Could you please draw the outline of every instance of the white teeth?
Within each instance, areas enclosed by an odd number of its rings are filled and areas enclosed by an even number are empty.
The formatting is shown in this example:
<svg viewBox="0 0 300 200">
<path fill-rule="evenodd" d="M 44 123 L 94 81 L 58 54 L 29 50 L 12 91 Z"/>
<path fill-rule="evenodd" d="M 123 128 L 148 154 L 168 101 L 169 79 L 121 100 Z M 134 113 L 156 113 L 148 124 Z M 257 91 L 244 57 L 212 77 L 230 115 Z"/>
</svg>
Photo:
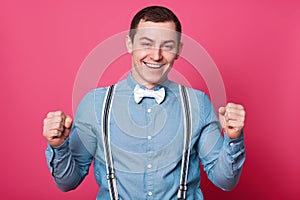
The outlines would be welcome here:
<svg viewBox="0 0 300 200">
<path fill-rule="evenodd" d="M 160 64 L 157 64 L 149 63 L 145 63 L 148 67 L 153 68 L 159 68 L 164 65 Z"/>
</svg>

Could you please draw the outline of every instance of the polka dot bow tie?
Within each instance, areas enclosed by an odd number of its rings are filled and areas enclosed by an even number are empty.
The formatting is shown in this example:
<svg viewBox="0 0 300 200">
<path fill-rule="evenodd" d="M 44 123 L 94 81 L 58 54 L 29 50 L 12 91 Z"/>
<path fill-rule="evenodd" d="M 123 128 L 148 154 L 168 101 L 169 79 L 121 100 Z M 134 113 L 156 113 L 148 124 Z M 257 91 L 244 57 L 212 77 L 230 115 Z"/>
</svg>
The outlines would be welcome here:
<svg viewBox="0 0 300 200">
<path fill-rule="evenodd" d="M 136 103 L 140 103 L 141 100 L 145 97 L 155 98 L 155 99 L 158 104 L 162 103 L 165 97 L 165 89 L 163 87 L 158 90 L 155 91 L 155 90 L 144 89 L 142 88 L 138 85 L 136 85 L 134 89 L 134 99 Z"/>
</svg>

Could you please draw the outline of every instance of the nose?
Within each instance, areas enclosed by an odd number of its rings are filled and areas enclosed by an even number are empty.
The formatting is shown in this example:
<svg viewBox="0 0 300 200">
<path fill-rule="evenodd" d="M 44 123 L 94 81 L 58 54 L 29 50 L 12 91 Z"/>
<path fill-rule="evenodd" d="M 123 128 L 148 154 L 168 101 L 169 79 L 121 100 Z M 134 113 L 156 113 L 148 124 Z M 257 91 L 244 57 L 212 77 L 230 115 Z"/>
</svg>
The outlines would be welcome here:
<svg viewBox="0 0 300 200">
<path fill-rule="evenodd" d="M 157 61 L 161 60 L 162 58 L 162 53 L 161 48 L 153 48 L 151 51 L 151 55 L 150 56 L 152 60 Z"/>
</svg>

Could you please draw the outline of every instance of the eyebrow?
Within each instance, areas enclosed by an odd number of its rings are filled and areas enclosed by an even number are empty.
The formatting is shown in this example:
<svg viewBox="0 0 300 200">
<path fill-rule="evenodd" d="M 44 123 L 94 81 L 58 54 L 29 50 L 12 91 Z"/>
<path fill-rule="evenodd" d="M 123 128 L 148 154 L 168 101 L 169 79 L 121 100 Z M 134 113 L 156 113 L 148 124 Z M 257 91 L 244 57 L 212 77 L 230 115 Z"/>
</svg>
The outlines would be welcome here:
<svg viewBox="0 0 300 200">
<path fill-rule="evenodd" d="M 153 42 L 155 41 L 147 37 L 143 37 L 139 38 L 140 42 L 142 40 L 147 40 L 151 42 Z M 177 43 L 173 40 L 167 40 L 162 42 L 164 43 L 162 44 L 170 43 L 174 43 L 175 44 Z"/>
<path fill-rule="evenodd" d="M 153 41 L 153 40 L 147 37 L 142 37 L 138 39 L 141 40 L 146 40 Z"/>
</svg>

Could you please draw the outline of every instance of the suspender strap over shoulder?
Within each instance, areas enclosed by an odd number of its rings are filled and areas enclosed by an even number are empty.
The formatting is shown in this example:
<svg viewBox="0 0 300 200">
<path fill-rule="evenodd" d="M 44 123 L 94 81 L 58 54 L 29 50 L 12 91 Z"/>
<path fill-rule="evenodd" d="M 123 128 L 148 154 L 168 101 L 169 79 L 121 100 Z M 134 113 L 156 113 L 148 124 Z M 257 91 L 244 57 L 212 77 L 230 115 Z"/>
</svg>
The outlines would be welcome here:
<svg viewBox="0 0 300 200">
<path fill-rule="evenodd" d="M 187 184 L 188 168 L 189 164 L 190 148 L 192 132 L 191 126 L 192 127 L 191 111 L 190 104 L 189 96 L 187 90 L 184 86 L 180 86 L 180 95 L 182 103 L 183 114 L 184 124 L 184 145 L 182 157 L 182 166 L 181 171 L 180 184 L 178 190 L 177 198 L 181 200 L 186 200 Z"/>
<path fill-rule="evenodd" d="M 118 193 L 116 183 L 116 176 L 115 176 L 113 163 L 111 150 L 110 143 L 110 132 L 109 128 L 110 117 L 110 113 L 113 97 L 114 97 L 115 85 L 113 85 L 108 88 L 106 93 L 102 110 L 102 138 L 104 147 L 104 151 L 106 163 L 106 169 L 107 173 L 106 178 L 107 178 L 110 195 L 111 200 L 118 200 Z"/>
<path fill-rule="evenodd" d="M 103 105 L 102 112 L 102 138 L 104 147 L 104 151 L 106 164 L 108 187 L 109 187 L 110 195 L 111 200 L 119 200 L 116 182 L 116 176 L 115 176 L 111 150 L 110 143 L 110 126 L 109 128 L 110 120 L 110 112 L 115 90 L 116 85 L 112 85 L 107 89 Z M 184 86 L 179 86 L 180 97 L 181 99 L 183 112 L 184 126 L 184 145 L 182 157 L 182 164 L 180 180 L 180 184 L 178 190 L 177 198 L 180 200 L 186 200 L 187 184 L 187 180 L 188 170 L 190 151 L 190 146 L 192 133 L 191 126 L 192 121 L 191 116 L 191 112 L 189 96 L 187 90 Z"/>
</svg>

